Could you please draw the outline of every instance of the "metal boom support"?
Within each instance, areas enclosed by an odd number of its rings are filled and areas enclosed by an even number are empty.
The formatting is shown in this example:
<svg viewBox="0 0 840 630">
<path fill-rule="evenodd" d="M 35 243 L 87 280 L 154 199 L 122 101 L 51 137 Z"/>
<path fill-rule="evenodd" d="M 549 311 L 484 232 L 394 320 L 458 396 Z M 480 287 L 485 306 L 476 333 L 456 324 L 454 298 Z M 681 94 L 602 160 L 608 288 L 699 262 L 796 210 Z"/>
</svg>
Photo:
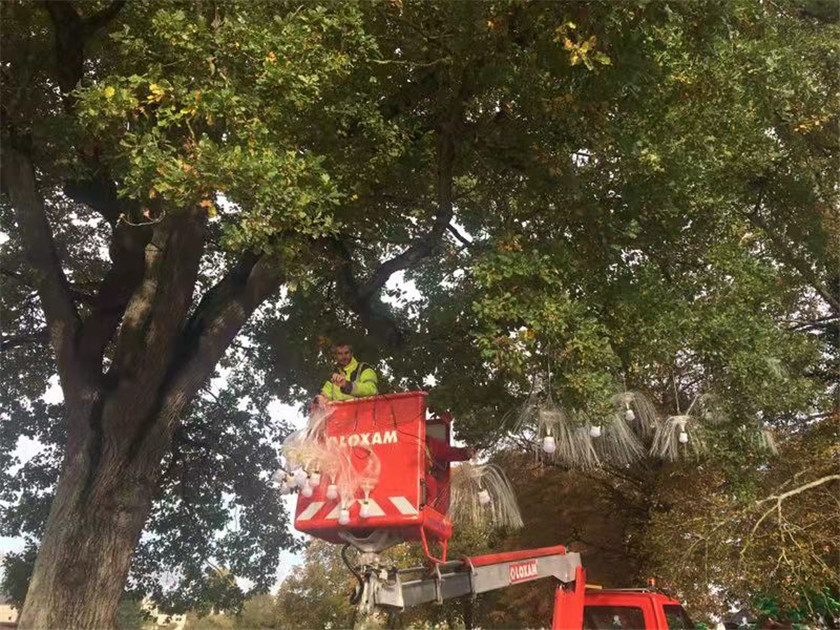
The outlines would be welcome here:
<svg viewBox="0 0 840 630">
<path fill-rule="evenodd" d="M 396 569 L 381 569 L 371 566 L 363 568 L 364 580 L 359 604 L 361 612 L 370 612 L 377 607 L 400 610 L 428 602 L 441 602 L 458 597 L 482 593 L 551 576 L 562 583 L 573 582 L 581 563 L 579 553 L 568 553 L 562 545 L 531 550 L 493 554 L 437 564 L 431 570 L 426 568 Z"/>
</svg>

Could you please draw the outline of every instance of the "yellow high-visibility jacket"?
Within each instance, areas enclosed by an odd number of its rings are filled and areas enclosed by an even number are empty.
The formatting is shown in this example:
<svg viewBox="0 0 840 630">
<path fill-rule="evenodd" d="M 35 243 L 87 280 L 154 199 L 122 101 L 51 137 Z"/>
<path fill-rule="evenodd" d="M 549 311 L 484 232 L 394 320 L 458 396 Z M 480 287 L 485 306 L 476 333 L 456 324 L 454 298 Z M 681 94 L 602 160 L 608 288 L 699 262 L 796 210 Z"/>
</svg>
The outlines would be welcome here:
<svg viewBox="0 0 840 630">
<path fill-rule="evenodd" d="M 378 378 L 376 373 L 368 364 L 360 363 L 353 357 L 350 362 L 342 371 L 345 377 L 352 385 L 352 393 L 346 394 L 328 379 L 324 384 L 320 393 L 332 401 L 340 401 L 351 400 L 360 397 L 375 396 L 378 392 L 377 386 Z"/>
</svg>

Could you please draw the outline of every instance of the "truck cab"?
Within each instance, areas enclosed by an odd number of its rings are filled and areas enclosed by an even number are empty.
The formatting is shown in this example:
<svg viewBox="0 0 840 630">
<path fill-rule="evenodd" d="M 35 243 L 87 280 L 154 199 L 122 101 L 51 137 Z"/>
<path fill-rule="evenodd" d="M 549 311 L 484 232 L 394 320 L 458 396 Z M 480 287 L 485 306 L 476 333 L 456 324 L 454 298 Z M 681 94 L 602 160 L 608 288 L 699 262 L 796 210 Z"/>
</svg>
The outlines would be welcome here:
<svg viewBox="0 0 840 630">
<path fill-rule="evenodd" d="M 629 629 L 662 630 L 685 630 L 694 628 L 693 623 L 678 600 L 672 598 L 662 593 L 646 589 L 595 589 L 587 587 L 584 598 L 583 621 L 583 630 L 606 630 Z"/>
</svg>

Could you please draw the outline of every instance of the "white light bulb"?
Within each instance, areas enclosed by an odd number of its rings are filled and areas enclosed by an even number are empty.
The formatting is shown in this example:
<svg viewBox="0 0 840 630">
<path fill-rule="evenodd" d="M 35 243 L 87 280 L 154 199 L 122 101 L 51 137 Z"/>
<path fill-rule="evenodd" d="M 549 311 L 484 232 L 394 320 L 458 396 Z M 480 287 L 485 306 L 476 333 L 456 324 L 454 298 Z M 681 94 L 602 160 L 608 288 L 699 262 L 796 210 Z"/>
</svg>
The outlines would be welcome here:
<svg viewBox="0 0 840 630">
<path fill-rule="evenodd" d="M 633 410 L 631 409 L 627 409 L 625 413 L 625 419 L 627 422 L 631 422 L 635 420 L 635 414 Z"/>
<path fill-rule="evenodd" d="M 318 472 L 313 472 L 310 476 L 310 482 L 313 488 L 317 487 L 320 485 L 321 479 L 321 474 Z"/>
<path fill-rule="evenodd" d="M 485 489 L 481 489 L 478 494 L 478 500 L 481 505 L 486 505 L 491 502 L 491 498 L 489 492 Z"/>
<path fill-rule="evenodd" d="M 306 481 L 308 477 L 308 475 L 304 469 L 300 468 L 294 473 L 297 484 L 302 487 Z"/>
<path fill-rule="evenodd" d="M 683 444 L 688 443 L 689 439 L 689 436 L 687 432 L 683 431 L 681 431 L 678 438 L 679 442 Z"/>
<path fill-rule="evenodd" d="M 303 485 L 301 491 L 301 496 L 308 498 L 313 495 L 313 489 L 311 485 L 307 479 Z"/>
<path fill-rule="evenodd" d="M 360 518 L 365 519 L 369 517 L 370 515 L 370 508 L 368 502 L 367 503 L 366 501 L 362 503 L 359 514 Z"/>
<path fill-rule="evenodd" d="M 350 520 L 350 514 L 349 509 L 343 508 L 340 510 L 338 522 L 341 525 L 347 525 Z"/>
<path fill-rule="evenodd" d="M 338 498 L 338 493 L 336 484 L 329 484 L 326 491 L 326 498 L 329 500 L 334 500 Z"/>
<path fill-rule="evenodd" d="M 544 436 L 542 446 L 543 451 L 547 453 L 547 454 L 551 454 L 555 452 L 556 448 L 556 444 L 554 436 Z"/>
<path fill-rule="evenodd" d="M 287 472 L 286 477 L 286 483 L 289 488 L 293 488 L 297 486 L 297 481 L 295 475 Z"/>
<path fill-rule="evenodd" d="M 589 433 L 592 438 L 597 438 L 601 436 L 602 432 L 601 426 L 599 425 L 591 425 Z"/>
</svg>

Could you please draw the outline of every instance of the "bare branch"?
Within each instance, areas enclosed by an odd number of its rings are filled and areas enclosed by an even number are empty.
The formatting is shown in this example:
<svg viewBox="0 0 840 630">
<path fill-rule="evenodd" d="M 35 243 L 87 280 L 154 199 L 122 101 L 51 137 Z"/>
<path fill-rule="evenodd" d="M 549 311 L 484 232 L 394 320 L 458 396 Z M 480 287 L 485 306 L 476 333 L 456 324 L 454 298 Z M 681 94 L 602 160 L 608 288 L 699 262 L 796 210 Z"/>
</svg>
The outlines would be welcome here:
<svg viewBox="0 0 840 630">
<path fill-rule="evenodd" d="M 772 495 L 763 499 L 756 501 L 755 506 L 759 506 L 772 501 L 773 505 L 765 511 L 753 526 L 740 552 L 740 556 L 743 558 L 749 548 L 756 533 L 763 522 L 776 511 L 780 526 L 782 522 L 782 505 L 785 500 L 793 496 L 830 482 L 840 480 L 840 474 L 834 474 L 832 475 L 827 475 L 777 495 Z"/>
<path fill-rule="evenodd" d="M 47 329 L 43 329 L 33 333 L 16 335 L 4 335 L 0 341 L 0 352 L 4 352 L 10 349 L 24 345 L 33 344 L 41 344 L 49 342 L 49 334 Z"/>
<path fill-rule="evenodd" d="M 835 474 L 822 477 L 778 495 L 772 495 L 756 502 L 756 505 L 760 505 L 772 501 L 779 503 L 790 497 L 826 483 L 840 480 L 840 474 Z"/>
</svg>

